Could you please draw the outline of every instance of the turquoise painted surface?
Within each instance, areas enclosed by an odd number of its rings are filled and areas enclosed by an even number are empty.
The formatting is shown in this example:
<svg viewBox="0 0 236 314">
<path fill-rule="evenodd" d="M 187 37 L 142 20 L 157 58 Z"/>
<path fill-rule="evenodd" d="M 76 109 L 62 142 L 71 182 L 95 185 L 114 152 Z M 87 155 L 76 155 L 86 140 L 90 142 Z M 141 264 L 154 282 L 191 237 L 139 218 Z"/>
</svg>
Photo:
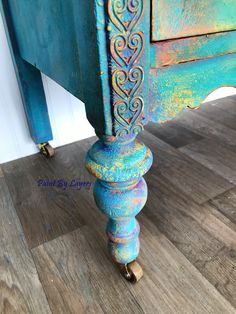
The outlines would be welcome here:
<svg viewBox="0 0 236 314">
<path fill-rule="evenodd" d="M 108 248 L 112 257 L 117 263 L 126 264 L 136 259 L 139 253 L 139 234 L 140 230 L 139 225 L 135 217 L 141 210 L 145 204 L 147 199 L 147 186 L 145 181 L 142 177 L 150 168 L 153 160 L 151 152 L 144 144 L 135 139 L 135 134 L 115 138 L 103 139 L 96 142 L 89 151 L 86 158 L 86 166 L 89 172 L 97 178 L 94 188 L 94 195 L 95 201 L 98 207 L 108 218 L 107 230 L 108 242 Z"/>
<path fill-rule="evenodd" d="M 150 58 L 151 68 L 157 68 L 163 66 L 194 60 L 203 59 L 214 57 L 221 55 L 232 53 L 236 53 L 236 31 L 230 31 L 216 34 L 206 35 L 188 38 L 184 38 L 180 39 L 152 43 L 150 49 Z"/>
<path fill-rule="evenodd" d="M 140 228 L 138 222 L 135 217 L 141 210 L 145 204 L 147 199 L 147 185 L 143 178 L 138 181 L 136 181 L 129 187 L 127 181 L 127 188 L 122 188 L 119 183 L 115 186 L 113 183 L 112 190 L 110 184 L 104 184 L 101 180 L 97 180 L 94 189 L 94 196 L 96 204 L 101 211 L 109 217 L 106 230 L 108 238 L 108 249 L 115 262 L 122 264 L 127 264 L 133 261 L 138 257 L 139 251 L 139 238 Z"/>
<path fill-rule="evenodd" d="M 236 0 L 189 0 L 185 1 L 181 0 L 152 0 L 152 40 L 155 41 L 175 38 L 179 38 L 223 31 L 226 31 L 236 29 Z"/>
<path fill-rule="evenodd" d="M 149 82 L 150 90 L 150 120 L 160 123 L 173 118 L 188 106 L 192 108 L 198 107 L 205 98 L 213 91 L 223 86 L 232 86 L 236 87 L 236 54 L 231 54 L 205 60 L 201 60 L 194 62 L 184 63 L 169 67 L 165 67 L 158 69 L 151 69 L 150 72 Z"/>
<path fill-rule="evenodd" d="M 38 0 L 30 1 L 6 0 L 9 4 L 14 23 L 14 28 L 21 57 L 50 77 L 86 104 L 86 111 L 88 119 L 95 129 L 98 136 L 115 134 L 119 130 L 123 131 L 120 125 L 129 132 L 138 120 L 141 126 L 148 122 L 148 80 L 144 77 L 148 76 L 149 66 L 149 45 L 150 29 L 149 25 L 150 15 L 149 1 L 133 3 L 124 1 L 124 6 L 128 5 L 127 10 L 131 10 L 128 14 L 120 12 L 119 5 L 116 9 L 119 15 L 111 21 L 108 17 L 108 4 L 116 8 L 116 1 L 100 0 L 70 0 L 66 1 L 60 0 Z M 142 98 L 146 105 L 141 104 L 137 115 L 137 99 L 133 103 L 133 109 L 125 113 L 122 106 L 119 110 L 120 116 L 116 118 L 116 113 L 113 107 L 113 101 L 117 96 L 117 91 L 113 92 L 113 84 L 111 77 L 115 67 L 115 55 L 111 56 L 109 46 L 113 36 L 121 33 L 123 37 L 121 26 L 130 25 L 134 27 L 133 34 L 135 38 L 128 37 L 127 50 L 121 51 L 116 45 L 116 57 L 121 62 L 128 50 L 133 53 L 132 61 L 144 70 L 139 80 L 143 87 L 139 87 L 138 102 Z M 134 93 L 138 83 L 137 73 L 132 72 L 126 85 L 117 87 L 129 92 L 131 83 Z M 122 66 L 122 70 L 131 71 L 130 59 L 126 65 Z M 142 15 L 133 12 L 140 7 L 144 8 Z M 133 20 L 131 24 L 121 24 L 127 19 Z M 138 31 L 143 32 L 143 41 L 141 41 Z M 139 47 L 137 47 L 137 36 L 139 40 Z"/>
<path fill-rule="evenodd" d="M 107 182 L 121 182 L 133 180 L 138 179 L 148 171 L 150 164 L 150 152 L 148 148 L 142 143 L 137 141 L 129 143 L 126 145 L 124 145 L 119 141 L 114 138 L 112 143 L 106 144 L 102 141 L 97 141 L 90 150 L 88 154 L 86 162 L 86 166 L 93 175 L 98 178 Z M 142 167 L 139 168 L 140 161 L 142 161 Z"/>
<path fill-rule="evenodd" d="M 70 86 L 72 93 L 81 97 L 80 84 L 81 86 L 80 77 L 81 73 L 79 61 L 79 50 L 77 46 L 76 31 L 73 13 L 73 1 L 38 0 L 30 1 L 7 0 L 13 21 L 14 30 L 21 57 L 55 80 L 66 89 Z"/>
<path fill-rule="evenodd" d="M 7 4 L 5 1 L 0 0 L 0 10 L 3 18 L 5 29 L 7 36 L 10 50 L 21 95 L 31 135 L 35 143 L 38 144 L 50 141 L 53 138 L 52 133 L 44 91 L 40 71 L 39 71 L 28 63 L 21 59 L 16 42 L 14 34 L 12 30 L 12 25 Z"/>
<path fill-rule="evenodd" d="M 98 133 L 111 135 L 112 129 L 110 118 L 110 103 L 104 97 L 105 90 L 103 90 L 99 57 L 97 32 L 96 25 L 95 5 L 93 0 L 85 0 L 81 1 L 73 0 L 68 1 L 56 0 L 39 0 L 29 1 L 7 0 L 14 23 L 14 29 L 21 57 L 36 67 L 41 71 L 50 77 L 78 98 L 87 103 L 86 104 L 87 117 Z M 105 72 L 103 75 L 107 82 L 109 82 Z M 106 61 L 106 55 L 102 56 Z M 99 43 L 100 48 L 103 43 Z"/>
</svg>

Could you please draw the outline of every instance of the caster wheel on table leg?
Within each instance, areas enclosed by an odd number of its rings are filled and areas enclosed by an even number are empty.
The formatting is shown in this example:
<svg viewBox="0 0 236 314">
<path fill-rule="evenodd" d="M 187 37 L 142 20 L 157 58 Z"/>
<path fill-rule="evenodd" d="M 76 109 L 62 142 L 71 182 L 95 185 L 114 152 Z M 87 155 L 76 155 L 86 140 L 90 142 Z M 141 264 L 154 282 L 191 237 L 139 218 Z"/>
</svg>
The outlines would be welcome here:
<svg viewBox="0 0 236 314">
<path fill-rule="evenodd" d="M 140 265 L 137 261 L 132 261 L 134 262 L 129 263 L 126 265 L 120 265 L 120 271 L 124 278 L 132 283 L 136 283 L 137 282 L 141 279 L 143 275 L 143 271 L 141 266 Z"/>
<path fill-rule="evenodd" d="M 39 144 L 38 146 L 41 153 L 46 156 L 50 158 L 54 156 L 55 152 L 53 147 L 47 142 L 45 143 Z"/>
</svg>

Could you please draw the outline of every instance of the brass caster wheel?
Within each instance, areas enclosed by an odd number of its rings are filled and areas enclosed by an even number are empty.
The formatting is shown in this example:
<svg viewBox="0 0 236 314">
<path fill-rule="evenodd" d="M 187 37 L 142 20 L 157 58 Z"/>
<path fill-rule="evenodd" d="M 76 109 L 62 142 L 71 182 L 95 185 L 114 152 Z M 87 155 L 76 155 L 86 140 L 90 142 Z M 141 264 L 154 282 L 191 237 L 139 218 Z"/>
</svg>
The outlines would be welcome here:
<svg viewBox="0 0 236 314">
<path fill-rule="evenodd" d="M 55 152 L 52 146 L 47 142 L 45 143 L 39 144 L 38 146 L 41 153 L 46 156 L 50 158 L 53 157 Z"/>
<path fill-rule="evenodd" d="M 140 265 L 137 261 L 132 261 L 134 262 L 129 263 L 126 265 L 120 265 L 120 269 L 121 273 L 125 279 L 132 283 L 136 283 L 137 282 L 141 279 L 143 275 L 143 271 L 141 266 Z"/>
</svg>

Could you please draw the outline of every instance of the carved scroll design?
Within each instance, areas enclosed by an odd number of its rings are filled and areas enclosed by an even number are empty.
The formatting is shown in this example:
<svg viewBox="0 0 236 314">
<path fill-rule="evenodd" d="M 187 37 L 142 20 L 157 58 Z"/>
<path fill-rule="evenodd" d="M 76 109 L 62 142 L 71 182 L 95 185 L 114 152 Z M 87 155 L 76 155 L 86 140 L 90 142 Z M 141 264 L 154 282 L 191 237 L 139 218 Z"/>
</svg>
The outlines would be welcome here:
<svg viewBox="0 0 236 314">
<path fill-rule="evenodd" d="M 140 31 L 140 25 L 144 12 L 143 0 L 108 0 L 108 11 L 109 19 L 112 23 L 112 36 L 110 40 L 111 68 L 112 73 L 111 74 L 112 78 L 111 82 L 112 92 L 112 101 L 113 103 L 115 124 L 114 129 L 116 135 L 121 135 L 137 132 L 143 129 L 142 123 L 144 107 L 144 100 L 142 94 L 142 90 L 144 79 L 144 69 L 141 64 L 138 64 L 143 53 L 144 47 L 144 35 L 142 31 Z"/>
</svg>

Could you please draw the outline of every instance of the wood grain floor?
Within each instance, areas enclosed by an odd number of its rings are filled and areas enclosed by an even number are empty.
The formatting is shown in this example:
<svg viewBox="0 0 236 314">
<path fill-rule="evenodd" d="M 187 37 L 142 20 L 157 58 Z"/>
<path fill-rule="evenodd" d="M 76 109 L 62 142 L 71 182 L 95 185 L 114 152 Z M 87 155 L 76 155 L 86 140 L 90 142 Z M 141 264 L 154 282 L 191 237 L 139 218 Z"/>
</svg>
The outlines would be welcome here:
<svg viewBox="0 0 236 314">
<path fill-rule="evenodd" d="M 92 194 L 92 188 L 82 188 L 54 186 L 44 187 L 38 185 L 38 180 L 54 180 L 94 182 L 93 178 L 85 171 L 83 162 L 86 151 L 97 138 L 91 138 L 57 149 L 55 158 L 48 160 L 39 154 L 1 165 L 0 170 L 0 313 L 161 313 L 215 313 L 236 313 L 236 97 L 228 97 L 204 105 L 197 111 L 188 110 L 171 122 L 157 126 L 151 123 L 139 137 L 152 149 L 154 156 L 154 163 L 146 178 L 149 188 L 148 202 L 139 217 L 141 228 L 141 251 L 139 260 L 143 267 L 145 275 L 137 285 L 131 285 L 122 278 L 108 256 L 106 245 L 105 227 L 106 219 L 95 207 Z"/>
</svg>

